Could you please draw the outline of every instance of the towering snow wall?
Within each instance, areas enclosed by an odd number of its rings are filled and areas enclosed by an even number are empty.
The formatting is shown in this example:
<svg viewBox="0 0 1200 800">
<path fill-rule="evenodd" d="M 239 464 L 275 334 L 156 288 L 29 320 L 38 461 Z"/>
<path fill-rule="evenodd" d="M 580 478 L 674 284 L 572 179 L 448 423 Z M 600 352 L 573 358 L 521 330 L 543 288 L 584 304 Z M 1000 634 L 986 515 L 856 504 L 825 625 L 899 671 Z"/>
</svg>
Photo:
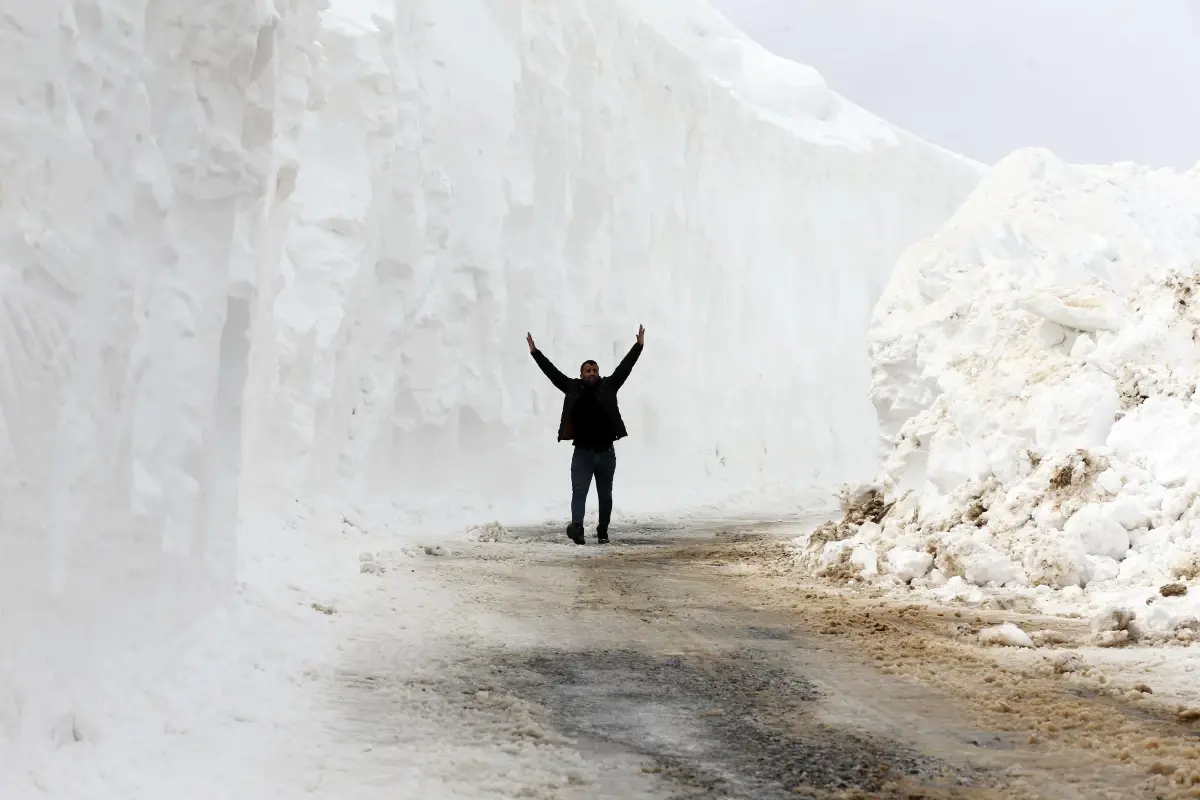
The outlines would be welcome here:
<svg viewBox="0 0 1200 800">
<path fill-rule="evenodd" d="M 913 139 L 835 96 L 810 69 L 769 56 L 702 4 L 671 0 L 627 4 L 610 0 L 502 3 L 462 0 L 395 3 L 336 0 L 322 21 L 322 58 L 311 84 L 297 152 L 295 189 L 274 228 L 280 271 L 264 283 L 247 414 L 251 415 L 247 487 L 334 498 L 345 516 L 371 505 L 384 518 L 445 526 L 463 518 L 516 520 L 565 506 L 569 447 L 554 441 L 560 398 L 525 351 L 525 332 L 569 375 L 588 357 L 612 370 L 645 323 L 648 345 L 621 397 L 630 437 L 620 445 L 619 507 L 664 510 L 775 488 L 797 497 L 873 471 L 875 451 L 865 334 L 871 308 L 902 248 L 937 229 L 979 181 L 980 167 Z"/>
<path fill-rule="evenodd" d="M 1045 600 L 1047 610 L 1129 603 L 1141 631 L 1193 638 L 1199 632 L 1200 600 L 1177 588 L 1170 598 L 1157 595 L 1160 585 L 1200 578 L 1200 283 L 1200 168 L 1181 173 L 1122 164 L 1109 167 L 1066 165 L 1043 149 L 1017 152 L 992 169 L 960 211 L 937 235 L 907 250 L 879 304 L 871 333 L 874 373 L 872 389 L 886 452 L 881 484 L 892 507 L 880 525 L 868 523 L 853 538 L 824 545 L 826 564 L 846 549 L 866 573 L 969 594 L 981 587 L 1031 593 Z"/>
<path fill-rule="evenodd" d="M 39 682 L 58 696 L 97 660 L 184 622 L 207 589 L 227 586 L 233 577 L 242 403 L 257 266 L 255 245 L 272 175 L 273 143 L 279 123 L 276 81 L 282 56 L 313 36 L 316 8 L 308 11 L 309 32 L 265 4 L 229 2 L 60 2 L 4 2 L 0 33 L 0 537 L 0 739 L 33 722 L 24 700 Z"/>
</svg>

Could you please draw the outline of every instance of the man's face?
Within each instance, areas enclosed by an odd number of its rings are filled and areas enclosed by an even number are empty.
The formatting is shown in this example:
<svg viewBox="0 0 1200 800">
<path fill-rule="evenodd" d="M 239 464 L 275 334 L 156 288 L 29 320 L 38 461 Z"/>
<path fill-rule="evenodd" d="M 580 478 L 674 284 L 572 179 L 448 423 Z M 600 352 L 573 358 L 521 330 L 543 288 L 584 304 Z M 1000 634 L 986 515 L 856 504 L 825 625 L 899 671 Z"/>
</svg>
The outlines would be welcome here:
<svg viewBox="0 0 1200 800">
<path fill-rule="evenodd" d="M 581 371 L 581 379 L 586 383 L 593 384 L 599 380 L 600 376 L 598 364 L 593 363 L 589 363 L 582 366 Z"/>
</svg>

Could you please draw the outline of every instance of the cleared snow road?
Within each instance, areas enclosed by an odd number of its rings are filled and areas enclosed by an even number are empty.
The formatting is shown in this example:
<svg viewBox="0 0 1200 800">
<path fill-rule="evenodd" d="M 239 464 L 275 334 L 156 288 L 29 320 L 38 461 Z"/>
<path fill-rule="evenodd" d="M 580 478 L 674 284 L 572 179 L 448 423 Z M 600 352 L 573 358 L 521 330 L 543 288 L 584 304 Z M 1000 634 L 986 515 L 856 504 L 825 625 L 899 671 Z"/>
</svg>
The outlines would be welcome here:
<svg viewBox="0 0 1200 800">
<path fill-rule="evenodd" d="M 337 616 L 344 657 L 329 685 L 326 706 L 335 750 L 360 753 L 351 763 L 342 758 L 307 785 L 314 795 L 334 797 L 725 798 L 813 797 L 1116 798 L 1187 796 L 1188 753 L 1197 732 L 1165 711 L 1088 688 L 1100 685 L 1050 670 L 1003 668 L 988 653 L 955 641 L 954 630 L 986 622 L 950 609 L 922 609 L 794 585 L 783 540 L 768 526 L 720 524 L 685 529 L 619 530 L 610 549 L 558 545 L 558 531 L 534 529 L 507 532 L 522 541 L 478 542 L 437 554 L 398 555 L 386 565 L 366 603 Z"/>
</svg>

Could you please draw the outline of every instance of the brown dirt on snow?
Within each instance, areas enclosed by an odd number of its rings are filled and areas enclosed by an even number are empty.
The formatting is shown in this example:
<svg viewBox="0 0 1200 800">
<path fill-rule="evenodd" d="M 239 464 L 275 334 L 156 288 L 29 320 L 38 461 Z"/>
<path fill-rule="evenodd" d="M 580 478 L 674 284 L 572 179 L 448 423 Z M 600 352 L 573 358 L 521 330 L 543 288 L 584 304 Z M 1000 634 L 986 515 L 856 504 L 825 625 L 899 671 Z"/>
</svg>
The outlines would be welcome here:
<svg viewBox="0 0 1200 800">
<path fill-rule="evenodd" d="M 1091 764 L 1137 782 L 1143 791 L 1116 790 L 1112 797 L 1200 798 L 1200 720 L 1189 718 L 1187 710 L 1157 705 L 1150 686 L 1119 684 L 1087 666 L 1086 658 L 1062 649 L 1045 649 L 1046 657 L 1033 666 L 1007 666 L 999 662 L 996 651 L 978 646 L 976 636 L 982 628 L 1010 620 L 1029 632 L 1049 631 L 1041 640 L 1073 640 L 1086 630 L 1083 622 L 1051 618 L 1036 618 L 1007 611 L 981 611 L 896 602 L 869 588 L 856 590 L 799 579 L 791 544 L 772 537 L 733 534 L 714 543 L 661 548 L 603 557 L 628 565 L 637 562 L 669 562 L 671 569 L 722 573 L 724 586 L 751 607 L 786 612 L 799 628 L 818 634 L 840 649 L 860 655 L 883 675 L 932 687 L 961 707 L 983 728 L 1013 734 L 1041 752 L 1062 752 L 1065 763 Z M 896 797 L 929 797 L 933 795 L 899 793 Z"/>
</svg>

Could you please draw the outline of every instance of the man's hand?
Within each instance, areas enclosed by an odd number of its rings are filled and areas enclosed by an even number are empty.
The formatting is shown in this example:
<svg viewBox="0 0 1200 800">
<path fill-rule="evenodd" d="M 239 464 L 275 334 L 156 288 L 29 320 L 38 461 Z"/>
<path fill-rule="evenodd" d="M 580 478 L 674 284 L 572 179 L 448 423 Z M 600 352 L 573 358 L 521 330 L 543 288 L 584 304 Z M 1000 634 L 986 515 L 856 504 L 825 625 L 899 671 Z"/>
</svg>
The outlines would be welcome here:
<svg viewBox="0 0 1200 800">
<path fill-rule="evenodd" d="M 637 345 L 644 345 L 644 339 L 645 331 L 643 326 L 639 324 L 639 327 L 636 338 Z"/>
<path fill-rule="evenodd" d="M 527 342 L 530 352 L 533 353 L 537 349 L 533 338 L 531 334 L 527 332 Z"/>
</svg>

